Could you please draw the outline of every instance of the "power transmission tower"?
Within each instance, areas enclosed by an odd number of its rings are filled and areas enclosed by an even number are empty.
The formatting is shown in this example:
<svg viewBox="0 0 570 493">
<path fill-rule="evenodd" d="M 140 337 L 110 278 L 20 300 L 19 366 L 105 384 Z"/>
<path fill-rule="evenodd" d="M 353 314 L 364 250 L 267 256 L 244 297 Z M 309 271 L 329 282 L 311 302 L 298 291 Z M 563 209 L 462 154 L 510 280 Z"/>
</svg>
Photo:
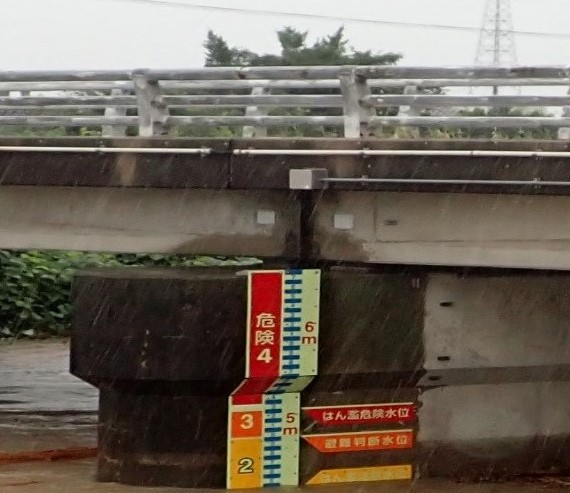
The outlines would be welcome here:
<svg viewBox="0 0 570 493">
<path fill-rule="evenodd" d="M 487 0 L 478 42 L 475 64 L 487 66 L 513 65 L 517 63 L 516 49 L 513 28 L 510 0 Z M 498 88 L 494 86 L 493 93 L 498 94 Z"/>
</svg>

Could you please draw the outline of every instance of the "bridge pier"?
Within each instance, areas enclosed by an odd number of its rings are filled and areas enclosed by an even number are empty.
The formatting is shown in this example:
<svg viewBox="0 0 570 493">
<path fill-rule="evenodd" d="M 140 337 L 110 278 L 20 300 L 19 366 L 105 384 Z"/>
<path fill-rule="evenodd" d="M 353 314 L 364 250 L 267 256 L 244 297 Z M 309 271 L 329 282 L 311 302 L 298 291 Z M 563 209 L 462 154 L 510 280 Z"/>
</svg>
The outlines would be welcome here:
<svg viewBox="0 0 570 493">
<path fill-rule="evenodd" d="M 74 290 L 75 316 L 70 369 L 73 373 L 100 388 L 100 411 L 98 480 L 135 484 L 158 484 L 191 487 L 222 487 L 225 483 L 225 459 L 227 416 L 227 396 L 240 383 L 245 349 L 245 338 L 239 336 L 244 325 L 235 322 L 246 318 L 246 292 L 244 279 L 235 275 L 236 269 L 228 268 L 221 270 L 180 270 L 124 269 L 103 271 L 78 277 Z"/>
<path fill-rule="evenodd" d="M 140 390 L 135 392 L 113 387 L 101 390 L 100 398 L 99 453 L 97 473 L 97 480 L 103 482 L 114 482 L 138 485 L 161 485 L 196 488 L 201 487 L 225 488 L 226 475 L 227 395 L 193 395 L 181 388 L 165 393 L 162 388 Z"/>
<path fill-rule="evenodd" d="M 388 429 L 414 437 L 409 447 L 383 450 L 323 453 L 307 440 L 302 440 L 300 460 L 300 484 L 307 484 L 319 471 L 339 468 L 413 465 L 416 475 L 478 478 L 570 470 L 570 400 L 570 333 L 567 326 L 570 276 L 564 274 L 484 272 L 465 277 L 456 273 L 392 269 L 388 271 L 361 269 L 335 269 L 323 272 L 318 376 L 300 396 L 304 408 L 413 403 L 414 416 L 403 412 L 401 418 L 372 426 L 378 433 Z M 75 316 L 72 343 L 72 373 L 101 388 L 98 480 L 135 484 L 195 487 L 224 487 L 226 470 L 227 397 L 243 379 L 246 311 L 246 277 L 232 268 L 203 270 L 109 269 L 81 273 L 74 287 Z M 301 436 L 313 436 L 332 431 L 305 410 L 301 422 Z M 346 422 L 332 432 L 362 432 L 362 424 Z"/>
<path fill-rule="evenodd" d="M 358 478 L 395 479 L 415 475 L 485 476 L 570 470 L 569 435 L 570 338 L 567 326 L 570 258 L 570 145 L 565 140 L 535 140 L 534 135 L 555 139 L 556 131 L 570 126 L 570 96 L 520 95 L 487 97 L 443 94 L 388 94 L 392 88 L 568 86 L 568 67 L 326 67 L 222 67 L 181 70 L 160 70 L 0 73 L 1 102 L 15 113 L 0 116 L 2 125 L 100 129 L 138 127 L 138 137 L 0 138 L 0 248 L 242 256 L 279 259 L 301 267 L 338 264 L 362 267 L 352 270 L 331 268 L 322 275 L 317 376 L 291 399 L 298 412 L 288 414 L 277 397 L 268 398 L 280 418 L 266 418 L 266 408 L 256 410 L 255 440 L 288 441 L 279 434 L 289 414 L 295 419 L 294 451 L 301 466 L 288 476 L 305 484 Z M 245 277 L 232 270 L 126 270 L 83 273 L 76 280 L 71 372 L 101 389 L 99 480 L 151 485 L 224 486 L 226 477 L 252 473 L 252 460 L 265 464 L 265 445 L 249 450 L 243 472 L 237 469 L 227 430 L 227 398 L 245 376 L 246 333 L 258 334 L 247 314 L 249 294 Z M 285 277 L 305 274 L 279 274 L 273 298 L 280 296 L 280 342 L 290 348 L 269 377 L 292 377 L 303 346 L 301 317 L 285 317 L 286 309 L 306 312 L 303 296 L 286 299 Z M 459 108 L 481 106 L 496 107 L 566 107 L 561 116 L 468 116 L 382 115 L 381 108 Z M 280 129 L 266 138 L 172 138 L 161 134 L 185 127 L 198 137 L 206 129 Z M 441 131 L 474 130 L 490 137 L 476 140 L 430 138 Z M 372 138 L 374 134 L 397 137 L 402 127 L 420 127 L 422 139 Z M 283 479 L 275 471 L 278 454 L 272 447 L 267 469 L 268 485 Z M 313 126 L 315 137 L 273 138 Z M 245 108 L 243 116 L 211 114 L 223 107 Z M 266 405 L 265 395 L 260 402 L 231 403 L 229 407 Z M 317 137 L 325 127 L 344 137 Z M 231 449 L 229 473 L 225 469 L 228 434 Z M 469 277 L 455 274 L 461 268 L 474 269 Z M 304 107 L 302 116 L 280 110 Z M 319 302 L 311 298 L 309 312 L 314 316 Z M 496 139 L 503 136 L 527 135 L 529 139 Z M 532 274 L 497 269 L 535 269 Z M 313 360 L 304 377 L 315 377 Z M 130 108 L 123 117 L 111 109 Z M 94 97 L 69 91 L 98 92 Z M 292 382 L 279 381 L 280 391 Z"/>
</svg>

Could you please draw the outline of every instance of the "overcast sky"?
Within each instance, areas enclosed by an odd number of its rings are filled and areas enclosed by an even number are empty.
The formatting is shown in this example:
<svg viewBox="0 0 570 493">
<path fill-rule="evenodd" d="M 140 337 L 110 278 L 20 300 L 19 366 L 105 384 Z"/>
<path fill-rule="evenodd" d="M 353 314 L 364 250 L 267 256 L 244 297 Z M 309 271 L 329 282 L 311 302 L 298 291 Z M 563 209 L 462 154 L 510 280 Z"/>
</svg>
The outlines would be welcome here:
<svg viewBox="0 0 570 493">
<path fill-rule="evenodd" d="M 231 44 L 261 52 L 279 52 L 275 31 L 287 24 L 310 32 L 311 40 L 335 30 L 341 24 L 335 21 L 211 12 L 130 2 L 122 0 L 0 0 L 0 70 L 21 69 L 99 69 L 156 67 L 169 68 L 201 66 L 204 59 L 202 43 L 209 28 L 226 37 Z M 459 25 L 478 27 L 481 22 L 485 0 L 174 0 L 180 2 L 245 8 L 323 14 L 383 20 Z M 395 51 L 404 54 L 403 65 L 463 65 L 473 63 L 478 33 L 371 25 L 345 22 L 347 35 L 353 47 L 378 51 Z M 515 30 L 570 33 L 570 0 L 511 0 Z M 519 64 L 570 64 L 570 38 L 561 39 L 533 37 L 518 35 L 516 39 Z"/>
</svg>

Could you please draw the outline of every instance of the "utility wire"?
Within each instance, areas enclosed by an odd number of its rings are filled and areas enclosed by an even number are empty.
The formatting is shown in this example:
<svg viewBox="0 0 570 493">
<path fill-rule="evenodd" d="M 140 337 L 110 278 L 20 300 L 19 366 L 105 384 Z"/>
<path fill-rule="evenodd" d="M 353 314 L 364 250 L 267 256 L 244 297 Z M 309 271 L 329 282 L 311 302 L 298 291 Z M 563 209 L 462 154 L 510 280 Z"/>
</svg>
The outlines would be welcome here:
<svg viewBox="0 0 570 493">
<path fill-rule="evenodd" d="M 246 15 L 253 15 L 286 17 L 319 20 L 340 21 L 340 22 L 395 26 L 411 28 L 422 28 L 474 32 L 480 33 L 480 27 L 462 26 L 442 24 L 421 23 L 398 21 L 390 21 L 375 19 L 369 19 L 329 15 L 254 9 L 247 9 L 232 7 L 227 7 L 206 5 L 167 0 L 105 0 L 121 3 L 130 3 L 163 6 L 175 8 L 239 14 Z M 510 30 L 509 33 L 523 36 L 544 37 L 562 39 L 570 39 L 570 33 L 551 33 L 535 31 Z"/>
</svg>

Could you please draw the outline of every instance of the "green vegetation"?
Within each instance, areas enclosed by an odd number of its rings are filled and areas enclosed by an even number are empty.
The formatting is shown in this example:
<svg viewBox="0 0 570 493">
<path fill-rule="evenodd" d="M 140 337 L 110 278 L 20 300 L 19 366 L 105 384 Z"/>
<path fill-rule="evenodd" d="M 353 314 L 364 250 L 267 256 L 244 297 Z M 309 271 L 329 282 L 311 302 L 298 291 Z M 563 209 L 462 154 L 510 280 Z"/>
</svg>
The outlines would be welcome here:
<svg viewBox="0 0 570 493">
<path fill-rule="evenodd" d="M 232 47 L 220 36 L 209 30 L 204 46 L 206 50 L 206 66 L 286 66 L 335 65 L 391 65 L 396 63 L 400 60 L 402 55 L 394 53 L 374 53 L 370 50 L 364 51 L 358 51 L 348 47 L 348 41 L 344 35 L 344 27 L 340 28 L 335 32 L 318 40 L 311 46 L 307 45 L 308 31 L 299 31 L 291 27 L 286 27 L 276 33 L 281 47 L 281 53 L 277 55 L 273 54 L 259 54 L 246 49 Z"/>
<path fill-rule="evenodd" d="M 70 293 L 72 278 L 78 269 L 101 267 L 135 267 L 139 266 L 154 267 L 189 267 L 252 264 L 257 260 L 246 258 L 220 258 L 197 256 L 121 254 L 117 255 L 77 252 L 56 252 L 34 251 L 20 252 L 0 251 L 0 338 L 23 336 L 28 337 L 44 337 L 65 335 L 69 333 L 71 318 Z"/>
<path fill-rule="evenodd" d="M 557 130 L 553 128 L 545 128 L 539 129 L 475 129 L 465 130 L 459 129 L 455 131 L 449 132 L 449 138 L 465 138 L 488 139 L 557 139 Z M 541 110 L 534 110 L 514 108 L 492 108 L 488 109 L 482 108 L 476 108 L 469 110 L 463 110 L 459 111 L 459 116 L 483 116 L 494 117 L 498 116 L 511 117 L 545 117 L 552 116 Z"/>
</svg>

